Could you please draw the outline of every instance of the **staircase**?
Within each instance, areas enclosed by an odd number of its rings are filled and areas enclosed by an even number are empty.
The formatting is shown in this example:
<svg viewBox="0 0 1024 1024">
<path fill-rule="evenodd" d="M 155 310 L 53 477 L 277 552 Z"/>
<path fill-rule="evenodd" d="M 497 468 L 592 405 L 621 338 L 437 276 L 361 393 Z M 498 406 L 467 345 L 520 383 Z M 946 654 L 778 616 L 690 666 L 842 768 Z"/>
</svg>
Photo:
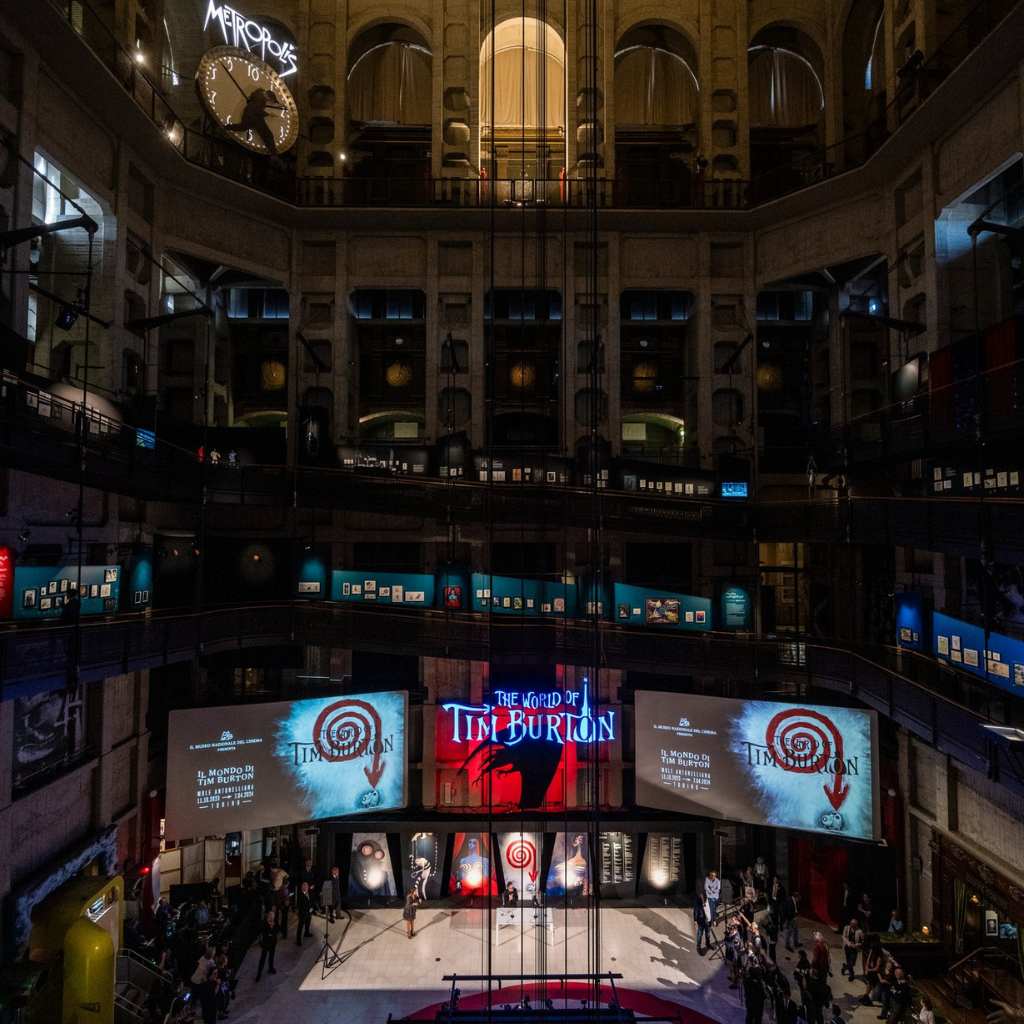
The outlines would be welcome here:
<svg viewBox="0 0 1024 1024">
<path fill-rule="evenodd" d="M 988 1013 L 995 1009 L 993 1001 L 1004 1002 L 1012 1006 L 1024 1007 L 1024 983 L 1021 979 L 1020 967 L 1016 958 L 995 947 L 981 947 L 950 965 L 943 976 L 918 983 L 919 988 L 931 997 L 939 1015 L 955 1024 L 985 1024 Z"/>
<path fill-rule="evenodd" d="M 151 993 L 158 991 L 163 1003 L 165 995 L 168 1000 L 175 986 L 173 977 L 133 951 L 123 948 L 118 953 L 116 967 L 115 996 L 115 1024 L 136 1024 L 146 1019 L 145 1004 Z"/>
</svg>

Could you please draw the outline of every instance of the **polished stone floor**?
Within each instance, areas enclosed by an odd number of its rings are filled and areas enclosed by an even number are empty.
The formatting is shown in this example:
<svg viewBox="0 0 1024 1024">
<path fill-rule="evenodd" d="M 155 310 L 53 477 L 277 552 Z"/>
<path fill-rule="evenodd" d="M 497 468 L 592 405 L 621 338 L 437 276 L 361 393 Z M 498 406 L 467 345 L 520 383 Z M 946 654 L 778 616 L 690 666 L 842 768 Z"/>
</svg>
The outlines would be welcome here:
<svg viewBox="0 0 1024 1024">
<path fill-rule="evenodd" d="M 277 974 L 254 982 L 257 951 L 251 951 L 244 961 L 230 1019 L 243 1024 L 384 1024 L 389 1016 L 433 1018 L 433 1007 L 449 997 L 450 983 L 443 980 L 444 974 L 474 975 L 587 974 L 596 970 L 623 975 L 614 982 L 620 1002 L 645 1016 L 678 1015 L 690 1024 L 705 1024 L 706 1019 L 727 1024 L 744 1021 L 744 1013 L 738 991 L 729 988 L 725 965 L 717 958 L 697 956 L 692 919 L 689 910 L 660 907 L 601 909 L 598 964 L 594 964 L 594 938 L 586 910 L 552 910 L 551 928 L 540 929 L 527 925 L 496 927 L 495 914 L 477 910 L 421 909 L 414 939 L 407 939 L 399 909 L 355 910 L 347 930 L 335 923 L 329 938 L 341 955 L 331 970 L 325 970 L 321 959 L 323 920 L 313 919 L 314 939 L 307 939 L 300 950 L 292 940 L 278 943 Z M 866 1024 L 878 1010 L 855 1006 L 863 985 L 838 977 L 839 952 L 833 951 L 837 974 L 832 984 L 847 1021 Z M 532 1001 L 546 998 L 579 1006 L 580 989 L 562 991 L 549 986 L 546 990 L 526 989 Z M 480 1006 L 485 998 L 481 982 L 459 981 L 462 1006 Z M 494 1003 L 518 1000 L 523 993 L 516 980 L 508 980 Z M 779 954 L 786 973 L 795 963 L 780 946 Z M 839 945 L 836 933 L 823 929 L 830 944 Z M 804 935 L 816 926 L 806 923 Z"/>
</svg>

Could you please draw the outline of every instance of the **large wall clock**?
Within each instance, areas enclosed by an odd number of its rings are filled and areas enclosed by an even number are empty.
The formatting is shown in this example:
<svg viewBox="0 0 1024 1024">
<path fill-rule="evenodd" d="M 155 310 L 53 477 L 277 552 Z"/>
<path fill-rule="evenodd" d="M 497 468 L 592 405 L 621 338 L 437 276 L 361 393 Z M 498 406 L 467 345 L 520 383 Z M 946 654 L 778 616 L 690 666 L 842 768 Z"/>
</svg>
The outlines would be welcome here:
<svg viewBox="0 0 1024 1024">
<path fill-rule="evenodd" d="M 241 145 L 259 154 L 268 155 L 283 153 L 292 147 L 297 140 L 299 124 L 297 107 L 294 98 L 279 76 L 269 65 L 243 50 L 221 45 L 210 50 L 200 60 L 196 78 L 198 93 L 207 111 L 220 127 Z"/>
</svg>

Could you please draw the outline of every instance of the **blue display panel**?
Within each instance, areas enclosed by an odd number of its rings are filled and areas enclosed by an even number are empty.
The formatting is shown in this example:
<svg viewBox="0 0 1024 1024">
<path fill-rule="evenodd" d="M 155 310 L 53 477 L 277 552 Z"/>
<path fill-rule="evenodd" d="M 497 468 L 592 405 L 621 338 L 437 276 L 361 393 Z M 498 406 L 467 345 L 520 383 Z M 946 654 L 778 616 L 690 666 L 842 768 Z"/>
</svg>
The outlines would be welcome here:
<svg viewBox="0 0 1024 1024">
<path fill-rule="evenodd" d="M 296 597 L 312 599 L 325 599 L 328 595 L 328 576 L 327 559 L 321 552 L 310 550 L 303 553 L 300 561 L 296 587 Z"/>
<path fill-rule="evenodd" d="M 613 589 L 613 618 L 617 623 L 689 631 L 707 631 L 711 630 L 712 602 L 707 598 L 623 584 L 615 583 Z"/>
<path fill-rule="evenodd" d="M 1024 692 L 1024 642 L 997 633 L 990 633 L 986 647 L 984 630 L 980 627 L 940 613 L 934 613 L 932 651 L 939 661 L 975 675 L 1003 689 L 1019 694 Z"/>
<path fill-rule="evenodd" d="M 125 588 L 122 595 L 125 609 L 132 611 L 140 611 L 152 606 L 154 572 L 152 547 L 141 547 L 134 552 L 127 568 Z"/>
<path fill-rule="evenodd" d="M 15 568 L 14 618 L 24 620 L 57 619 L 72 612 L 69 599 L 77 593 L 78 569 L 76 565 L 32 567 L 21 566 Z M 88 565 L 81 568 L 81 615 L 94 615 L 116 612 L 119 608 L 122 567 L 114 565 Z"/>
<path fill-rule="evenodd" d="M 913 592 L 904 592 L 895 595 L 896 640 L 899 647 L 920 652 L 926 651 L 928 645 L 926 624 L 921 595 Z"/>
<path fill-rule="evenodd" d="M 435 576 L 430 574 L 396 573 L 370 571 L 336 570 L 332 574 L 331 599 L 344 602 L 366 602 L 424 609 L 433 607 L 435 598 Z"/>
<path fill-rule="evenodd" d="M 748 496 L 748 484 L 744 481 L 722 481 L 720 489 L 721 498 L 732 499 L 746 499 Z"/>
<path fill-rule="evenodd" d="M 524 616 L 574 616 L 577 611 L 577 588 L 575 583 L 497 576 L 475 573 L 471 576 L 472 610 L 476 612 L 492 611 L 496 614 Z"/>
<path fill-rule="evenodd" d="M 741 630 L 750 629 L 752 622 L 752 602 L 749 592 L 744 588 L 737 585 L 729 585 L 722 591 L 720 604 L 721 612 L 720 626 L 724 629 L 731 630 Z"/>
</svg>

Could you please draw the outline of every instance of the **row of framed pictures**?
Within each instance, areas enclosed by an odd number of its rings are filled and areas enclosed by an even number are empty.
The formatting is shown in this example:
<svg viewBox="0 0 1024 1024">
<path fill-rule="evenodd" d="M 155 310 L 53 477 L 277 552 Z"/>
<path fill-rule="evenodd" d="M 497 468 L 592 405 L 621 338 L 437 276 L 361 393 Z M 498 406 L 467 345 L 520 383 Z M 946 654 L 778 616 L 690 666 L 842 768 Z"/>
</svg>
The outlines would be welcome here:
<svg viewBox="0 0 1024 1024">
<path fill-rule="evenodd" d="M 682 838 L 675 833 L 598 832 L 595 850 L 590 833 L 573 831 L 552 833 L 523 832 L 479 833 L 472 832 L 354 833 L 352 837 L 348 892 L 352 898 L 394 897 L 413 889 L 423 901 L 507 895 L 510 884 L 518 901 L 585 898 L 600 892 L 602 898 L 630 898 L 637 895 L 669 895 L 679 891 L 683 881 Z M 404 869 L 401 890 L 392 864 L 399 851 Z M 640 870 L 636 870 L 638 853 Z"/>
<path fill-rule="evenodd" d="M 78 581 L 63 578 L 59 580 L 51 580 L 45 586 L 25 588 L 22 593 L 22 607 L 27 609 L 38 608 L 44 610 L 54 607 L 61 607 L 71 596 L 78 593 Z M 112 583 L 107 582 L 100 584 L 82 585 L 82 597 L 100 598 L 111 601 L 111 607 L 117 605 L 112 596 Z"/>
</svg>

